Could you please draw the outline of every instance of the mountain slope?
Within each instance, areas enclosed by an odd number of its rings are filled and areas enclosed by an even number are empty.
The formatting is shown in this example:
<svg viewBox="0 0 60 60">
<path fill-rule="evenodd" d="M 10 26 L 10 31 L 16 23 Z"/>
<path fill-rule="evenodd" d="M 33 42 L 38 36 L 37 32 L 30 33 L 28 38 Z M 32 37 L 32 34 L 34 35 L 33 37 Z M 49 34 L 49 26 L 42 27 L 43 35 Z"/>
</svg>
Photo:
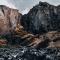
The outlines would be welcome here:
<svg viewBox="0 0 60 60">
<path fill-rule="evenodd" d="M 18 10 L 7 7 L 3 5 L 0 5 L 0 35 L 5 35 L 10 33 L 10 31 L 11 31 L 15 28 L 18 23 L 20 24 L 19 21 L 20 23 L 20 19 L 22 15 L 18 12 Z"/>
<path fill-rule="evenodd" d="M 40 2 L 39 4 L 35 6 L 30 10 L 28 14 L 22 16 L 18 11 L 19 10 L 9 8 L 5 6 L 1 5 L 0 8 L 0 35 L 6 35 L 7 43 L 8 41 L 8 46 L 12 46 L 13 48 L 13 46 L 18 47 L 23 46 L 21 47 L 25 46 L 37 48 L 41 48 L 39 47 L 43 48 L 44 46 L 44 48 L 49 47 L 60 47 L 60 43 L 59 45 L 60 41 L 60 31 L 59 33 L 60 29 L 60 6 L 54 6 L 49 4 L 45 2 Z M 4 40 L 3 42 L 5 42 Z"/>
<path fill-rule="evenodd" d="M 22 25 L 24 26 L 25 30 L 26 30 L 35 34 L 44 33 L 44 32 L 53 31 L 60 31 L 60 6 L 54 6 L 49 4 L 45 2 L 39 2 L 39 4 L 35 6 L 30 10 L 28 14 L 27 14 L 22 17 Z"/>
</svg>

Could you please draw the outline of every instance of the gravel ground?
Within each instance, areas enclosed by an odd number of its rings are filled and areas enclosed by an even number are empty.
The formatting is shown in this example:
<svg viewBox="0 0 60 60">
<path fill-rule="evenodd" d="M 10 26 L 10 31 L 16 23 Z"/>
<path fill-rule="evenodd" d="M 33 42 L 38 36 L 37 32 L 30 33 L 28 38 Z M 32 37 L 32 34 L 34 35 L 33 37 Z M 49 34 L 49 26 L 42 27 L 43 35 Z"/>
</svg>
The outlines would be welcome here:
<svg viewBox="0 0 60 60">
<path fill-rule="evenodd" d="M 52 49 L 44 48 L 42 50 L 42 48 L 38 50 L 38 49 L 29 48 L 25 47 L 21 48 L 0 48 L 0 60 L 60 60 L 60 49 L 53 49 L 51 48 Z"/>
</svg>

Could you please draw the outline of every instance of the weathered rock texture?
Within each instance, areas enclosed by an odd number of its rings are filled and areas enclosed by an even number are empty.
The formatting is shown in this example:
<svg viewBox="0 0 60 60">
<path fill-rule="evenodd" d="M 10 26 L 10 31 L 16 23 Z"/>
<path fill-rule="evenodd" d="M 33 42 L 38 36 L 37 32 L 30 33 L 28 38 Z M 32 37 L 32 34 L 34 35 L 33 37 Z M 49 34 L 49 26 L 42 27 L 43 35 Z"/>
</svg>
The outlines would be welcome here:
<svg viewBox="0 0 60 60">
<path fill-rule="evenodd" d="M 23 39 L 22 43 L 21 44 L 25 46 L 26 44 L 26 46 L 35 47 L 60 47 L 60 43 L 59 45 L 60 41 L 60 32 L 57 31 L 60 31 L 60 6 L 54 6 L 49 4 L 45 2 L 40 2 L 40 3 L 32 8 L 29 12 L 29 13 L 23 16 L 22 15 L 21 23 L 25 30 L 21 29 L 17 29 L 16 32 L 21 38 L 22 39 Z M 38 35 L 33 35 L 36 34 Z M 28 32 L 30 33 L 27 33 Z M 44 34 L 41 34 L 42 33 Z"/>
<path fill-rule="evenodd" d="M 12 9 L 7 7 L 3 5 L 0 5 L 0 33 L 1 35 L 4 34 L 2 35 L 10 33 L 10 31 L 11 31 L 16 27 L 17 23 L 20 23 L 20 19 L 22 15 L 19 13 L 17 9 Z"/>
<path fill-rule="evenodd" d="M 52 32 L 45 33 L 41 35 L 34 35 L 25 31 L 24 30 L 20 28 L 20 29 L 17 27 L 16 26 L 15 32 L 15 36 L 19 36 L 21 38 L 20 42 L 21 41 L 20 45 L 23 46 L 25 46 L 37 48 L 47 48 L 45 47 L 50 48 L 60 48 L 60 32 L 54 31 L 50 31 Z"/>
<path fill-rule="evenodd" d="M 60 47 L 60 43 L 59 45 L 60 41 L 60 31 L 59 33 L 60 29 L 60 6 L 54 6 L 49 4 L 45 2 L 40 2 L 40 3 L 32 8 L 29 13 L 23 16 L 17 11 L 19 10 L 9 8 L 5 6 L 1 5 L 0 8 L 0 34 L 7 34 L 11 32 L 11 35 L 7 35 L 6 37 L 7 37 L 8 44 L 14 45 L 17 46 L 26 46 L 31 47 L 38 48 L 42 47 L 40 48 L 44 48 L 48 47 L 46 48 L 55 47 Z"/>
<path fill-rule="evenodd" d="M 35 34 L 44 33 L 44 32 L 53 31 L 60 31 L 60 6 L 54 6 L 49 4 L 45 2 L 39 2 L 39 4 L 35 6 L 30 10 L 28 14 L 24 15 L 22 18 L 22 24 L 26 30 Z"/>
</svg>

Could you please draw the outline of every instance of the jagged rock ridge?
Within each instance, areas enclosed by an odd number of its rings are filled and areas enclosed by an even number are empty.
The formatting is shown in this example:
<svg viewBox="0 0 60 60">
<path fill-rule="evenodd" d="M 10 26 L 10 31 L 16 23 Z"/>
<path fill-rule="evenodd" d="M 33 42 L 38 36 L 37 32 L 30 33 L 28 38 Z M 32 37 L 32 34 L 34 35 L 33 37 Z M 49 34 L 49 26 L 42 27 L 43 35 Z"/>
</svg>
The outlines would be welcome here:
<svg viewBox="0 0 60 60">
<path fill-rule="evenodd" d="M 8 44 L 14 45 L 14 44 L 19 46 L 20 47 L 21 46 L 25 46 L 37 48 L 44 47 L 60 47 L 59 41 L 60 43 L 59 39 L 60 41 L 60 32 L 57 31 L 60 31 L 60 23 L 59 25 L 60 21 L 60 17 L 59 13 L 60 15 L 59 8 L 60 10 L 59 6 L 54 6 L 49 4 L 45 2 L 40 2 L 40 3 L 31 9 L 29 13 L 23 16 L 16 10 L 14 9 L 12 9 L 2 5 L 0 7 L 0 14 L 1 12 L 0 19 L 0 25 L 1 23 L 0 27 L 0 31 L 1 33 L 0 34 L 4 34 L 3 35 L 10 32 L 12 34 L 10 35 L 7 34 Z M 42 33 L 44 34 L 41 34 Z"/>
<path fill-rule="evenodd" d="M 33 7 L 29 12 L 29 13 L 23 16 L 22 17 L 22 22 L 21 20 L 23 27 L 24 25 L 25 30 L 26 30 L 35 34 L 37 34 L 50 31 L 60 31 L 60 6 L 54 6 L 49 4 L 45 2 L 39 2 L 39 4 Z"/>
</svg>

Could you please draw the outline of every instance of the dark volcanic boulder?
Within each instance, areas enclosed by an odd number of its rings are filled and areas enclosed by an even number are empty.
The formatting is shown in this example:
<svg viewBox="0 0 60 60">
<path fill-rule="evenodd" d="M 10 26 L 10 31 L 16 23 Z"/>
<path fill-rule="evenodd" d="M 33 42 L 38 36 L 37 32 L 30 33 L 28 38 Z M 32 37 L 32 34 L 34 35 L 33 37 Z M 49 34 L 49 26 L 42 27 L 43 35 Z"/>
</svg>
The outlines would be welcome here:
<svg viewBox="0 0 60 60">
<path fill-rule="evenodd" d="M 21 21 L 23 26 L 24 26 L 25 30 L 26 30 L 35 34 L 40 33 L 42 33 L 50 31 L 57 31 L 55 30 L 60 31 L 60 6 L 54 6 L 49 4 L 45 2 L 39 2 L 39 4 L 33 7 L 29 12 L 29 13 L 23 16 Z"/>
</svg>

